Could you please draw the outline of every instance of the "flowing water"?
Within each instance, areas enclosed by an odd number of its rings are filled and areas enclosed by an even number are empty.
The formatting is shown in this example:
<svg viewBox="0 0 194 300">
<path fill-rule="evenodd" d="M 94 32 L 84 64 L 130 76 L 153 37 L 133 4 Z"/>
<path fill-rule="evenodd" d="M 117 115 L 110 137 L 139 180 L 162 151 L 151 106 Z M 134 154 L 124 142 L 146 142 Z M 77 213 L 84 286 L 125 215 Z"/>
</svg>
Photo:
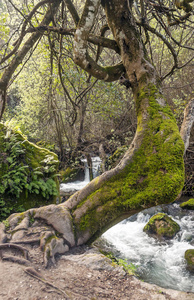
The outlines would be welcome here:
<svg viewBox="0 0 194 300">
<path fill-rule="evenodd" d="M 103 234 L 103 238 L 107 244 L 106 246 L 111 250 L 116 257 L 126 259 L 128 263 L 132 263 L 137 266 L 137 273 L 141 279 L 147 282 L 156 284 L 162 287 L 176 289 L 178 290 L 194 292 L 194 276 L 186 270 L 186 265 L 184 257 L 184 254 L 187 249 L 194 249 L 194 212 L 185 211 L 180 208 L 178 204 L 172 204 L 167 206 L 152 208 L 139 213 L 121 222 L 113 227 Z M 160 242 L 144 233 L 143 229 L 145 225 L 149 220 L 151 216 L 158 212 L 165 212 L 175 220 L 181 226 L 181 230 L 171 241 Z"/>
<path fill-rule="evenodd" d="M 186 264 L 184 258 L 184 254 L 187 249 L 194 249 L 194 212 L 181 209 L 178 204 L 173 204 L 155 207 L 145 210 L 119 223 L 104 233 L 101 240 L 105 248 L 110 250 L 117 258 L 127 259 L 128 263 L 132 263 L 137 266 L 137 273 L 141 279 L 150 283 L 153 283 L 165 288 L 170 288 L 189 292 L 194 292 L 194 275 L 191 275 L 186 269 Z M 160 242 L 144 233 L 143 229 L 145 225 L 149 220 L 151 216 L 158 212 L 165 212 L 175 220 L 180 225 L 181 231 L 172 240 Z M 77 181 L 72 183 L 62 184 L 60 188 L 66 191 L 75 191 L 79 190 L 89 183 L 89 170 L 87 166 L 87 161 L 83 160 L 85 164 L 85 177 L 84 181 Z M 98 175 L 101 161 L 98 157 L 92 158 L 93 166 L 93 174 L 94 178 Z"/>
<path fill-rule="evenodd" d="M 64 183 L 60 184 L 60 191 L 63 192 L 63 191 L 66 192 L 77 191 L 84 187 L 85 186 L 90 182 L 89 171 L 88 164 L 87 166 L 87 161 L 88 160 L 84 159 L 81 161 L 84 162 L 85 170 L 85 177 L 83 181 L 76 181 L 68 183 Z M 97 177 L 99 174 L 101 159 L 98 157 L 92 157 L 92 166 L 93 178 Z"/>
</svg>

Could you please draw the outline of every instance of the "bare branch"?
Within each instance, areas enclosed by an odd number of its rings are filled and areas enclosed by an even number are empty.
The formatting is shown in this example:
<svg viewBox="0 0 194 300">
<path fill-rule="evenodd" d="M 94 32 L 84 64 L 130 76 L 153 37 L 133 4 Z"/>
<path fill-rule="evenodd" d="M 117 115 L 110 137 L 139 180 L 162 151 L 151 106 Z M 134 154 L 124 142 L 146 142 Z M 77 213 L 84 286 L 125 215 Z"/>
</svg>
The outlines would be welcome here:
<svg viewBox="0 0 194 300">
<path fill-rule="evenodd" d="M 72 16 L 73 19 L 75 23 L 75 25 L 78 25 L 80 19 L 76 9 L 74 5 L 71 0 L 65 0 L 67 7 Z"/>
<path fill-rule="evenodd" d="M 114 50 L 115 52 L 120 53 L 120 50 L 115 40 L 113 40 L 106 38 L 102 36 L 97 36 L 93 34 L 89 34 L 87 40 L 89 42 L 96 45 Z M 76 29 L 74 28 L 70 29 L 58 27 L 48 26 L 44 25 L 46 26 L 41 26 L 30 28 L 26 31 L 29 32 L 34 32 L 38 31 L 43 32 L 47 31 L 48 32 L 55 32 L 61 35 L 65 35 L 74 36 Z"/>
<path fill-rule="evenodd" d="M 86 71 L 91 75 L 99 79 L 107 81 L 112 81 L 117 80 L 124 71 L 124 68 L 122 64 L 119 64 L 115 66 L 107 67 L 106 68 L 99 65 L 90 57 L 87 51 L 87 42 L 89 35 L 91 29 L 94 23 L 96 14 L 101 0 L 87 0 L 84 8 L 83 13 L 78 26 L 75 33 L 74 40 L 74 60 L 76 64 Z"/>
<path fill-rule="evenodd" d="M 141 25 L 147 30 L 153 33 L 157 36 L 163 41 L 170 51 L 172 55 L 174 60 L 174 64 L 172 68 L 169 73 L 162 77 L 161 79 L 163 80 L 168 76 L 173 73 L 173 72 L 177 67 L 178 69 L 178 63 L 177 54 L 174 49 L 173 47 L 167 39 L 159 32 L 154 28 L 149 25 L 150 24 L 144 23 L 139 24 Z"/>
</svg>

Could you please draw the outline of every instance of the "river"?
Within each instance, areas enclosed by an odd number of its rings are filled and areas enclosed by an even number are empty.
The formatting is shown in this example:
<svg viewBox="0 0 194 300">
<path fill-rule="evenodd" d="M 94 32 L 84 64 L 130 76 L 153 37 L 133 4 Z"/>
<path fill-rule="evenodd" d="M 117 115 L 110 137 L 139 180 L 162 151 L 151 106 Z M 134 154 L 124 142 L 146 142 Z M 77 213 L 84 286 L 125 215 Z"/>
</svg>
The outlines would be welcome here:
<svg viewBox="0 0 194 300">
<path fill-rule="evenodd" d="M 182 210 L 177 202 L 172 204 L 154 207 L 143 211 L 119 223 L 111 228 L 102 235 L 101 241 L 105 248 L 112 252 L 116 257 L 124 259 L 129 263 L 133 263 L 137 268 L 137 273 L 140 279 L 150 283 L 153 283 L 165 288 L 170 288 L 190 292 L 194 292 L 194 276 L 186 270 L 186 263 L 184 258 L 184 254 L 187 249 L 194 249 L 194 211 Z M 162 212 L 166 213 L 176 221 L 180 225 L 181 229 L 172 240 L 161 242 L 149 236 L 142 230 L 152 215 L 156 214 L 158 212 Z M 66 190 L 71 190 L 75 191 L 79 190 L 89 183 L 89 172 L 86 160 L 84 160 L 86 170 L 85 171 L 85 177 L 84 181 L 78 181 L 71 183 L 61 184 L 61 189 Z M 98 157 L 92 158 L 93 164 L 93 174 L 95 178 L 98 175 L 99 167 L 101 161 Z"/>
</svg>

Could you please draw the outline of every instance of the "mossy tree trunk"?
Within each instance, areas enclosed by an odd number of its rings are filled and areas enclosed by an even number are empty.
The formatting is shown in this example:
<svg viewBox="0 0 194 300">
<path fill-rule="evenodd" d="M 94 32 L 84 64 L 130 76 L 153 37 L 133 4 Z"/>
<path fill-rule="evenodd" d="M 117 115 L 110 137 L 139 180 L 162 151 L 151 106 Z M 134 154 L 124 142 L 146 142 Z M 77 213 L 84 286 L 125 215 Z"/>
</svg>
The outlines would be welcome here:
<svg viewBox="0 0 194 300">
<path fill-rule="evenodd" d="M 183 159 L 184 145 L 179 133 L 175 119 L 162 94 L 159 80 L 155 70 L 148 58 L 127 1 L 110 0 L 103 3 L 109 25 L 120 50 L 122 62 L 128 79 L 131 85 L 136 105 L 137 119 L 137 130 L 134 138 L 127 152 L 119 164 L 113 169 L 104 173 L 92 181 L 84 188 L 73 195 L 64 203 L 30 210 L 22 214 L 10 216 L 8 220 L 9 229 L 14 235 L 7 234 L 5 226 L 0 227 L 1 240 L 11 242 L 26 239 L 26 232 L 31 232 L 31 225 L 41 228 L 43 219 L 49 228 L 40 230 L 41 236 L 36 233 L 41 242 L 41 247 L 44 251 L 44 258 L 46 265 L 50 256 L 53 260 L 55 253 L 63 253 L 71 247 L 85 243 L 94 239 L 114 223 L 146 208 L 160 204 L 174 201 L 182 189 L 184 181 L 184 170 Z M 95 12 L 100 2 L 96 0 L 86 0 L 85 13 L 81 19 L 75 37 L 75 60 L 78 64 L 92 75 L 108 81 L 115 76 L 115 68 L 106 69 L 95 65 L 85 50 L 85 40 L 90 27 L 95 16 Z"/>
</svg>

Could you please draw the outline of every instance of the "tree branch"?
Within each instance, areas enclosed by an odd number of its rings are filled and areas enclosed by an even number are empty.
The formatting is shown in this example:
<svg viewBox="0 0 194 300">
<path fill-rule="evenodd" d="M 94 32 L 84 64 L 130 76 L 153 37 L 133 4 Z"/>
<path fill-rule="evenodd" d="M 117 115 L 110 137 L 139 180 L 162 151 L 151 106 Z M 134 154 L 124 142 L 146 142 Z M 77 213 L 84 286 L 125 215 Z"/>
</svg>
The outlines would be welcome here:
<svg viewBox="0 0 194 300">
<path fill-rule="evenodd" d="M 71 0 L 65 0 L 66 5 L 69 11 L 70 12 L 75 23 L 75 25 L 78 25 L 80 19 L 76 9 L 74 5 Z"/>
<path fill-rule="evenodd" d="M 96 15 L 101 0 L 87 0 L 84 8 L 83 13 L 75 33 L 74 40 L 74 62 L 91 75 L 98 79 L 110 82 L 118 79 L 124 71 L 124 67 L 121 63 L 115 66 L 107 67 L 103 67 L 97 64 L 89 55 L 87 51 L 87 43 L 90 31 L 94 23 Z"/>
<path fill-rule="evenodd" d="M 88 37 L 87 41 L 95 45 L 98 45 L 102 47 L 111 49 L 118 53 L 120 53 L 120 52 L 119 48 L 115 40 L 113 40 L 106 38 L 102 36 L 97 36 L 93 34 L 89 34 Z M 50 32 L 55 32 L 61 35 L 65 35 L 74 36 L 76 29 L 74 28 L 70 29 L 59 27 L 48 26 L 44 25 L 46 26 L 41 26 L 30 28 L 26 31 L 29 33 L 36 32 L 36 31 L 43 32 L 47 31 Z"/>
</svg>

